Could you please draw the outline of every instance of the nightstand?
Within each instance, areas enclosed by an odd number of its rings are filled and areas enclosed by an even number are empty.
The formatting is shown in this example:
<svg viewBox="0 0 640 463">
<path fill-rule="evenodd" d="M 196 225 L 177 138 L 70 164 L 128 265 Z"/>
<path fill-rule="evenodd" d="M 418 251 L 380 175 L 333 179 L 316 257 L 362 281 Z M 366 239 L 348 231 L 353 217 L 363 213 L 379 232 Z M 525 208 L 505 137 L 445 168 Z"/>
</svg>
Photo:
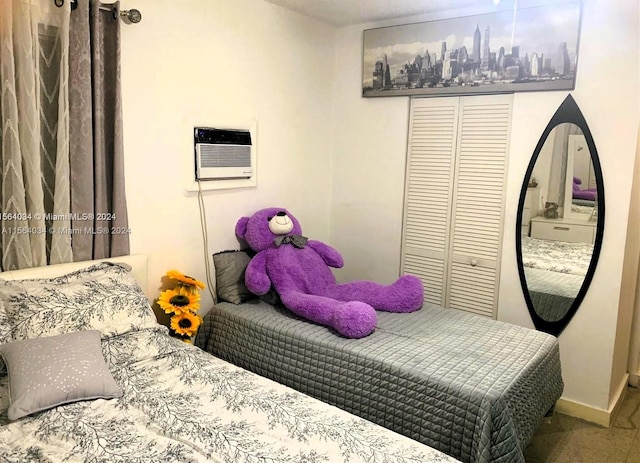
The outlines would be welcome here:
<svg viewBox="0 0 640 463">
<path fill-rule="evenodd" d="M 548 219 L 542 216 L 531 218 L 531 237 L 541 239 L 569 242 L 573 242 L 594 243 L 597 222 L 586 219 L 561 218 L 553 219 Z"/>
</svg>

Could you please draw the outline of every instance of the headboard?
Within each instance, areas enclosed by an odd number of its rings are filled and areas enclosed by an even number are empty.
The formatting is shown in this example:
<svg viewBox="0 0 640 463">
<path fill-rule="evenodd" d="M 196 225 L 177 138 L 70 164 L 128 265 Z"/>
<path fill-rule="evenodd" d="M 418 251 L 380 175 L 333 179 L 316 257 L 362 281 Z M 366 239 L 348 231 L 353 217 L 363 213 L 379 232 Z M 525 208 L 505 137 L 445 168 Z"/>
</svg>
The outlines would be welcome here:
<svg viewBox="0 0 640 463">
<path fill-rule="evenodd" d="M 99 262 L 108 261 L 116 263 L 123 263 L 131 266 L 131 273 L 149 299 L 153 299 L 154 296 L 149 294 L 147 269 L 148 259 L 146 255 L 136 254 L 138 255 L 132 255 L 86 261 L 58 264 L 12 271 L 0 272 L 0 278 L 8 280 L 46 278 L 50 278 L 66 274 L 89 266 Z"/>
</svg>

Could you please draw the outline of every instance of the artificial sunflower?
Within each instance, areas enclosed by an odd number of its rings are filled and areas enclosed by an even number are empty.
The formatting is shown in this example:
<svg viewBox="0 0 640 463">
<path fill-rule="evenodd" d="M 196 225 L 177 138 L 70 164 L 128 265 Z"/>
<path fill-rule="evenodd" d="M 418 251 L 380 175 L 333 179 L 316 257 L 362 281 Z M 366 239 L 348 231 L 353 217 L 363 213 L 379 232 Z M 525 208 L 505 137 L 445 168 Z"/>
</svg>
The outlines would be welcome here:
<svg viewBox="0 0 640 463">
<path fill-rule="evenodd" d="M 167 313 L 172 313 L 179 314 L 187 312 L 196 312 L 199 308 L 200 294 L 197 292 L 193 292 L 186 288 L 182 287 L 178 287 L 174 289 L 167 289 L 161 293 L 158 299 L 158 305 Z"/>
<path fill-rule="evenodd" d="M 178 314 L 174 315 L 171 319 L 171 329 L 177 334 L 183 336 L 192 336 L 196 333 L 201 322 L 201 318 L 193 313 L 191 312 L 185 312 Z"/>
<path fill-rule="evenodd" d="M 180 286 L 185 286 L 193 288 L 201 289 L 205 289 L 205 284 L 202 282 L 196 279 L 186 275 L 176 270 L 171 270 L 167 272 L 166 276 L 171 279 L 176 280 Z"/>
</svg>

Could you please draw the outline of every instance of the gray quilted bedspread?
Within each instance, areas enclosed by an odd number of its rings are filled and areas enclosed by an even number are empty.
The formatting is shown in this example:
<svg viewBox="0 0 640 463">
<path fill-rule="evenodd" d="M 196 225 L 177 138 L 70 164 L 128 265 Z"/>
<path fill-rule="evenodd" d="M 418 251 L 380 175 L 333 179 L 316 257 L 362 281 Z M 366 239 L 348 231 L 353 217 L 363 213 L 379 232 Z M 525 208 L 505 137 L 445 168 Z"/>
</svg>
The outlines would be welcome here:
<svg viewBox="0 0 640 463">
<path fill-rule="evenodd" d="M 219 303 L 206 315 L 196 339 L 196 345 L 219 357 L 284 384 L 440 450 L 464 462 L 488 462 L 511 463 L 524 462 L 523 451 L 546 413 L 553 407 L 563 390 L 557 338 L 544 333 L 462 312 L 427 306 L 416 312 L 407 314 L 378 313 L 378 327 L 372 335 L 362 339 L 344 339 L 328 328 L 299 319 L 285 309 L 260 302 L 240 304 Z"/>
</svg>

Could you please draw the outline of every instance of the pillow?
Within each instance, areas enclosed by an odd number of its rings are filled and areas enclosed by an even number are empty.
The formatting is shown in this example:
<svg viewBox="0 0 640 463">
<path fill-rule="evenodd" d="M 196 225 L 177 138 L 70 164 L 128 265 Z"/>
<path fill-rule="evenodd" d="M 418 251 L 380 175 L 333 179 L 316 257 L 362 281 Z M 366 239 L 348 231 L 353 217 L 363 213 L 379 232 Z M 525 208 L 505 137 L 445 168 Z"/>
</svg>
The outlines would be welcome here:
<svg viewBox="0 0 640 463">
<path fill-rule="evenodd" d="M 88 330 L 34 339 L 15 341 L 0 345 L 0 354 L 8 367 L 10 404 L 7 415 L 11 421 L 34 413 L 72 402 L 102 398 L 122 397 L 122 392 L 113 378 L 106 364 L 102 353 L 100 332 L 96 330 Z"/>
<path fill-rule="evenodd" d="M 216 276 L 216 284 L 217 296 L 221 300 L 235 304 L 240 304 L 256 297 L 247 288 L 245 284 L 245 270 L 251 258 L 247 250 L 230 251 L 223 251 L 213 255 L 214 264 Z"/>
<path fill-rule="evenodd" d="M 5 280 L 0 279 L 0 344 L 6 342 L 61 334 L 83 330 L 99 330 L 104 338 L 140 329 L 157 327 L 157 321 L 146 296 L 131 274 L 122 266 L 108 262 L 103 262 L 59 277 L 47 279 Z"/>
</svg>

